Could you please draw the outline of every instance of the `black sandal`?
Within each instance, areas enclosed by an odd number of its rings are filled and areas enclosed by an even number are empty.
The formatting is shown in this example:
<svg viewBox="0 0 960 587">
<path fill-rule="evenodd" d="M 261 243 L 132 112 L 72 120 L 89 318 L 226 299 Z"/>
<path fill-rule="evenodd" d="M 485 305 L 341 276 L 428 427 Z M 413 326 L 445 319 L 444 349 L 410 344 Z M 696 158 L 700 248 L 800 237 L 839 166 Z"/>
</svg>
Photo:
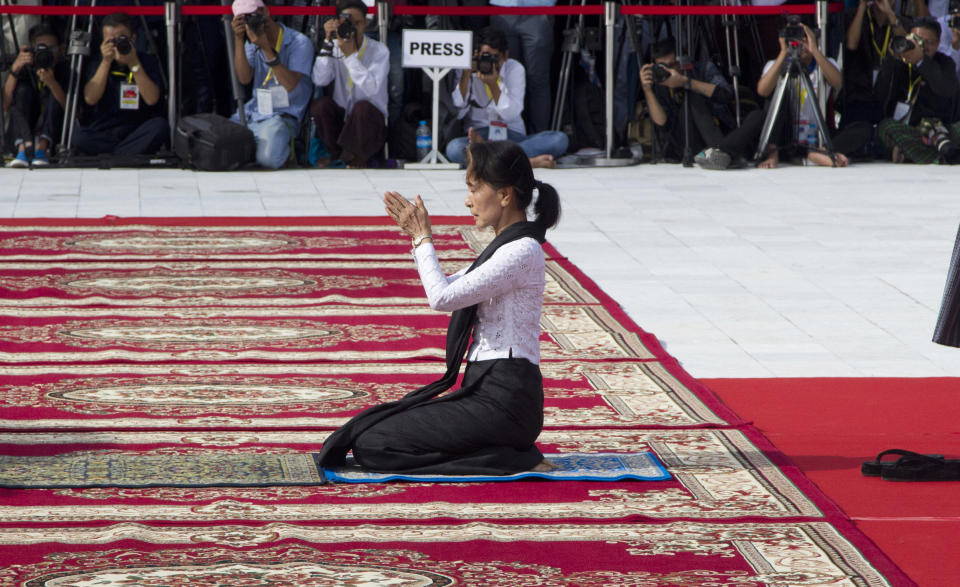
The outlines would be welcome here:
<svg viewBox="0 0 960 587">
<path fill-rule="evenodd" d="M 924 455 L 905 455 L 895 462 L 893 466 L 882 471 L 881 478 L 887 481 L 960 481 L 960 460 L 952 459 L 935 458 Z"/>
<path fill-rule="evenodd" d="M 889 469 L 895 465 L 897 461 L 889 460 L 883 462 L 883 457 L 888 455 L 911 456 L 927 457 L 937 459 L 943 459 L 943 455 L 923 455 L 914 452 L 901 449 L 889 449 L 878 454 L 876 460 L 872 461 L 863 461 L 861 467 L 861 472 L 863 476 L 874 477 L 880 477 L 883 471 Z"/>
</svg>

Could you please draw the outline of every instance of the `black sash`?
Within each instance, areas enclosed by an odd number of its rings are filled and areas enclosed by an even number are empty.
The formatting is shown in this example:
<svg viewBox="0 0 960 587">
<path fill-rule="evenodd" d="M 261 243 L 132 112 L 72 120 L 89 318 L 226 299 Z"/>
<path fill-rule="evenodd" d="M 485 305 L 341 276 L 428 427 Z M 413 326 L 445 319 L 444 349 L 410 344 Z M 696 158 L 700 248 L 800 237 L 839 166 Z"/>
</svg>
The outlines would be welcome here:
<svg viewBox="0 0 960 587">
<path fill-rule="evenodd" d="M 357 437 L 372 426 L 389 416 L 427 401 L 452 387 L 456 382 L 471 336 L 477 312 L 477 305 L 453 311 L 448 327 L 446 339 L 446 371 L 443 377 L 406 395 L 403 399 L 370 407 L 352 418 L 334 432 L 324 441 L 321 451 L 315 456 L 320 476 L 325 480 L 323 467 L 342 466 Z M 533 222 L 517 222 L 504 229 L 482 252 L 466 272 L 471 271 L 488 260 L 501 245 L 530 236 L 542 244 L 545 239 L 545 229 Z"/>
</svg>

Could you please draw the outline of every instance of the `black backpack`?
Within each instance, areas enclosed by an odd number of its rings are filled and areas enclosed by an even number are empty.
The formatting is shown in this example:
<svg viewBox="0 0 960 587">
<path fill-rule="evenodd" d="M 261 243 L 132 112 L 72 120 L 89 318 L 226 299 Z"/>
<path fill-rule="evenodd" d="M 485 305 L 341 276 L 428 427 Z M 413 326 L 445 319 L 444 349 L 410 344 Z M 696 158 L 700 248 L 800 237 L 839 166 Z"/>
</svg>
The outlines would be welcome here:
<svg viewBox="0 0 960 587">
<path fill-rule="evenodd" d="M 256 145 L 253 133 L 246 127 L 220 115 L 209 113 L 201 113 L 182 118 L 178 123 L 174 138 L 174 150 L 186 166 L 191 166 L 199 170 L 210 171 L 227 171 L 239 168 L 253 161 L 256 153 Z"/>
</svg>

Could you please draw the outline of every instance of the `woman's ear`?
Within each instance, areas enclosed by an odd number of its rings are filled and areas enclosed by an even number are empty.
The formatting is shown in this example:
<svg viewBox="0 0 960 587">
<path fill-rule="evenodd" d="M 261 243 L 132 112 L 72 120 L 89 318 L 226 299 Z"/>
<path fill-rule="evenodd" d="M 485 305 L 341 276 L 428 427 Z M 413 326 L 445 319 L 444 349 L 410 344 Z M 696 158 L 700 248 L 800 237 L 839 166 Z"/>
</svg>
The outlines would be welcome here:
<svg viewBox="0 0 960 587">
<path fill-rule="evenodd" d="M 513 203 L 514 197 L 514 190 L 513 186 L 506 186 L 508 187 L 500 188 L 497 192 L 501 207 L 505 208 L 509 206 Z"/>
</svg>

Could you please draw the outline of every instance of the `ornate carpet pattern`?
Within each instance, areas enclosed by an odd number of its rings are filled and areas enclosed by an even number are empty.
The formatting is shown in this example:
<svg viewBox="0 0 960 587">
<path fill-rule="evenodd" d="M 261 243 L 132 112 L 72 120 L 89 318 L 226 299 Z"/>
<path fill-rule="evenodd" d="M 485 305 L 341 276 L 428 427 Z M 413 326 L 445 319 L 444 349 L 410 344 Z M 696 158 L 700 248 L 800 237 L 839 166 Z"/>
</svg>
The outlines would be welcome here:
<svg viewBox="0 0 960 587">
<path fill-rule="evenodd" d="M 555 481 L 317 484 L 311 458 L 331 430 L 365 407 L 398 397 L 442 374 L 446 316 L 427 308 L 406 239 L 379 218 L 330 219 L 13 221 L 0 226 L 0 479 L 49 479 L 46 488 L 0 489 L 0 585 L 118 584 L 475 585 L 910 585 L 910 580 L 752 426 L 732 413 L 558 251 L 546 245 L 547 283 L 541 341 L 545 390 L 545 427 L 539 441 L 544 452 L 573 455 L 654 453 L 672 477 L 657 481 Z M 442 263 L 451 272 L 467 264 L 492 237 L 454 219 L 437 218 L 434 226 Z M 143 481 L 160 474 L 184 479 L 182 486 L 153 487 Z M 104 475 L 127 479 L 129 487 L 93 486 Z"/>
</svg>

